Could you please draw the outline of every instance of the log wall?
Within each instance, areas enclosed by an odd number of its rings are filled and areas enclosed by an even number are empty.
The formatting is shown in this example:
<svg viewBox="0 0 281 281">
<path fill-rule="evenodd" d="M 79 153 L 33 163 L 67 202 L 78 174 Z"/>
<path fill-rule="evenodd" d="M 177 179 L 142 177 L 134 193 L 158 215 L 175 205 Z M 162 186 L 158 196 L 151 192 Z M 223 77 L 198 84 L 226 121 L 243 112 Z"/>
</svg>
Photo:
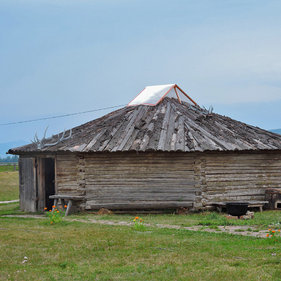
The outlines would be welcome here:
<svg viewBox="0 0 281 281">
<path fill-rule="evenodd" d="M 86 200 L 86 209 L 97 209 L 102 207 L 127 209 L 133 206 L 137 209 L 143 206 L 159 208 L 168 206 L 180 207 L 189 206 L 191 202 L 195 208 L 203 208 L 212 202 L 235 201 L 265 200 L 265 188 L 281 187 L 281 153 L 272 153 L 268 152 L 258 153 L 156 153 L 105 153 L 57 155 L 56 162 L 56 185 L 58 193 L 77 195 L 84 195 Z"/>
<path fill-rule="evenodd" d="M 275 153 L 266 152 L 258 154 L 250 154 L 226 153 L 208 154 L 204 157 L 205 165 L 205 173 L 206 185 L 203 191 L 202 200 L 204 206 L 210 202 L 235 201 L 265 200 L 265 189 L 273 187 L 281 187 L 281 153 Z"/>
<path fill-rule="evenodd" d="M 138 154 L 134 153 L 125 154 L 119 153 L 107 154 L 91 154 L 85 155 L 85 173 L 86 195 L 86 209 L 99 208 L 103 206 L 113 209 L 123 208 L 132 209 L 137 209 L 143 206 L 150 208 L 157 208 L 189 206 L 195 201 L 196 193 L 193 165 L 194 159 L 190 155 L 172 153 L 168 154 L 162 153 L 142 153 Z"/>
<path fill-rule="evenodd" d="M 85 195 L 85 185 L 81 178 L 81 174 L 83 174 L 84 168 L 83 159 L 81 164 L 79 155 L 75 154 L 69 154 L 65 155 L 57 155 L 56 160 L 56 189 L 58 194 L 82 195 Z"/>
</svg>

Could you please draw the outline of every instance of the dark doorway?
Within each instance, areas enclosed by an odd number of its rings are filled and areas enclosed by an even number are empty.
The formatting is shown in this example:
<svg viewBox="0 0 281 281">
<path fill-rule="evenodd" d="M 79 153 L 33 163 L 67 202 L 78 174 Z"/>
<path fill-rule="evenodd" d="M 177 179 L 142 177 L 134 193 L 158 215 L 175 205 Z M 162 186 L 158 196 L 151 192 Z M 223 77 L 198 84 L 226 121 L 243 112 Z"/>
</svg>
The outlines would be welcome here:
<svg viewBox="0 0 281 281">
<path fill-rule="evenodd" d="M 55 162 L 53 158 L 46 158 L 42 159 L 44 163 L 43 165 L 44 167 L 44 176 L 45 196 L 45 207 L 49 208 L 47 209 L 49 210 L 51 209 L 53 204 L 53 200 L 48 198 L 50 195 L 54 195 L 55 193 Z"/>
</svg>

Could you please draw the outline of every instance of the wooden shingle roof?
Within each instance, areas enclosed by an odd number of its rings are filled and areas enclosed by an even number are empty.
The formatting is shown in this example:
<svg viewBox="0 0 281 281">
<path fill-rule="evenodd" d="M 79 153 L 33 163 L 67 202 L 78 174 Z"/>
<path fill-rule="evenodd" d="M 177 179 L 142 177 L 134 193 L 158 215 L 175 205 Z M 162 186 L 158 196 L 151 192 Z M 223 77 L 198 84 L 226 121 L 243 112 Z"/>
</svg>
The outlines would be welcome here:
<svg viewBox="0 0 281 281">
<path fill-rule="evenodd" d="M 31 144 L 9 150 L 9 153 L 16 154 L 20 154 L 34 152 L 106 152 L 129 151 L 171 151 L 194 152 L 210 151 L 277 150 L 281 150 L 281 135 L 275 134 L 259 128 L 232 119 L 215 113 L 209 113 L 204 109 L 184 102 L 180 103 L 175 98 L 166 98 L 155 106 L 141 105 L 121 108 L 102 117 L 72 129 L 72 137 L 69 139 L 55 145 L 38 149 L 35 144 Z M 51 138 L 47 139 L 45 143 L 55 142 L 59 135 L 56 135 Z"/>
</svg>

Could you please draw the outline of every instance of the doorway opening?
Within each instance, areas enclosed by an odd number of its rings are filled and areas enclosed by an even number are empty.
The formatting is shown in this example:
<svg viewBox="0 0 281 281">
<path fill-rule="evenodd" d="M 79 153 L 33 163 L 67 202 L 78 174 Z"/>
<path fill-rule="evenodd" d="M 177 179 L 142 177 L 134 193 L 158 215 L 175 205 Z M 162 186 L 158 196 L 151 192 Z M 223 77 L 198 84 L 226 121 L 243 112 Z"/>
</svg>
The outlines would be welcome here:
<svg viewBox="0 0 281 281">
<path fill-rule="evenodd" d="M 42 158 L 43 174 L 44 175 L 43 178 L 44 194 L 45 202 L 44 207 L 47 207 L 49 211 L 51 209 L 52 209 L 54 199 L 49 199 L 50 194 L 51 195 L 54 195 L 55 193 L 55 160 L 52 158 Z"/>
</svg>

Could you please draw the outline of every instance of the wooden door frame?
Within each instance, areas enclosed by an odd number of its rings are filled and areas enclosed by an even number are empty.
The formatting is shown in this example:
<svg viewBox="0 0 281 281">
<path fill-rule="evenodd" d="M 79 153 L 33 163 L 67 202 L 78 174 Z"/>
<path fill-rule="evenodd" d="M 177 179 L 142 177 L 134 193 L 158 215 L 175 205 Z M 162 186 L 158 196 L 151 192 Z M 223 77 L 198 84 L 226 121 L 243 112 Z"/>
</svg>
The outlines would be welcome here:
<svg viewBox="0 0 281 281">
<path fill-rule="evenodd" d="M 44 211 L 46 199 L 45 196 L 45 174 L 44 159 L 48 158 L 52 158 L 54 161 L 54 180 L 55 193 L 57 192 L 56 173 L 56 156 L 52 155 L 46 155 L 42 156 L 38 156 L 37 159 L 37 167 L 36 171 L 37 183 L 37 195 L 38 193 L 37 200 L 37 211 Z"/>
</svg>

